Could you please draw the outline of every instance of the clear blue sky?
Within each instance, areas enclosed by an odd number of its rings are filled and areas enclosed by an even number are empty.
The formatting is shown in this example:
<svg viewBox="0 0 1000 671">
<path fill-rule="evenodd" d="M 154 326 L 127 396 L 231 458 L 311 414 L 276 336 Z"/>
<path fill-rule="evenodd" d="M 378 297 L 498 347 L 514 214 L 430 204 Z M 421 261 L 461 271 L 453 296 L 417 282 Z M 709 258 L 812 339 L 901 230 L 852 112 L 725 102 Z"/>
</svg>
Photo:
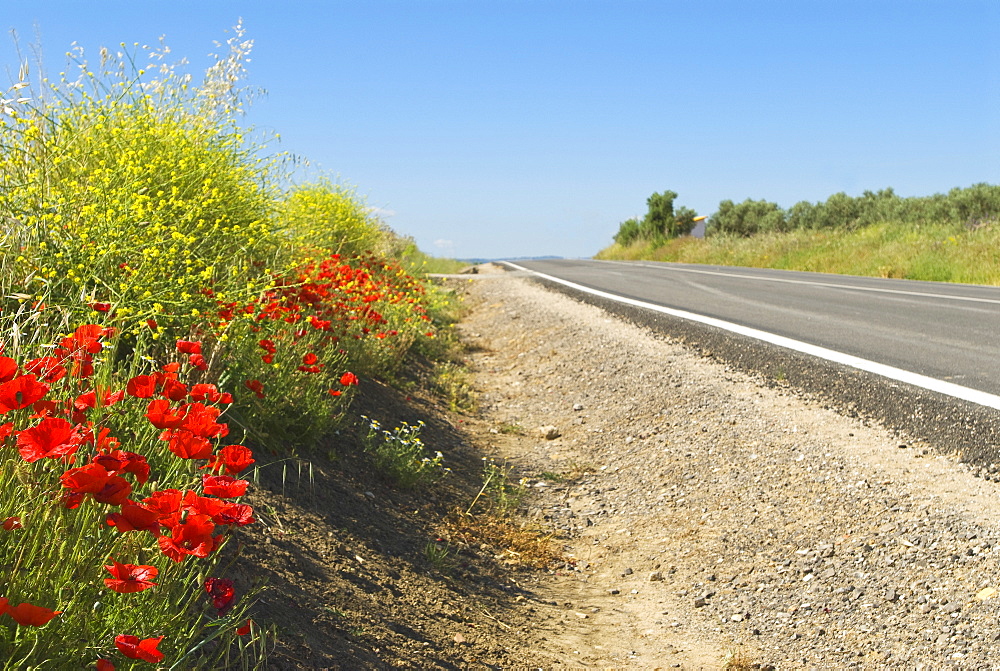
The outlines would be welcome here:
<svg viewBox="0 0 1000 671">
<path fill-rule="evenodd" d="M 48 71 L 59 72 L 72 40 L 94 53 L 100 45 L 154 41 L 163 34 L 175 53 L 202 70 L 215 41 L 242 16 L 254 45 L 249 82 L 269 92 L 249 110 L 247 122 L 282 134 L 280 149 L 299 154 L 356 187 L 399 233 L 412 235 L 427 252 L 473 258 L 536 255 L 589 256 L 610 243 L 620 221 L 644 212 L 647 195 L 668 189 L 680 193 L 677 203 L 710 215 L 722 199 L 766 198 L 787 207 L 799 200 L 821 200 L 840 190 L 853 195 L 890 186 L 903 195 L 925 195 L 979 182 L 1000 183 L 1000 1 L 693 1 L 688 2 L 500 0 L 323 1 L 75 2 L 0 0 L 0 27 L 17 29 L 25 43 L 40 35 Z M 8 40 L 0 40 L 1 64 L 16 70 L 17 63 Z"/>
</svg>

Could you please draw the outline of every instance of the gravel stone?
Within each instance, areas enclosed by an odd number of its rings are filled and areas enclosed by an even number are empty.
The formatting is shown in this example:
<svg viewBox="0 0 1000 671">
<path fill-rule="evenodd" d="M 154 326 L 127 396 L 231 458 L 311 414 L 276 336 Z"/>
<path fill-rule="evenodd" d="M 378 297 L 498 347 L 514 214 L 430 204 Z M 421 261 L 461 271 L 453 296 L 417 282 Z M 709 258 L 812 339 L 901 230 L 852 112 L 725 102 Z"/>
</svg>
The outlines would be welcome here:
<svg viewBox="0 0 1000 671">
<path fill-rule="evenodd" d="M 570 666 L 621 667 L 633 652 L 638 667 L 720 668 L 727 653 L 739 648 L 762 668 L 994 668 L 1000 625 L 1000 598 L 978 596 L 1000 588 L 1000 468 L 996 457 L 972 466 L 961 463 L 947 430 L 918 438 L 880 425 L 861 400 L 852 407 L 850 391 L 869 384 L 847 371 L 835 399 L 797 391 L 782 380 L 751 374 L 708 355 L 699 342 L 712 343 L 712 351 L 752 346 L 726 338 L 690 337 L 684 342 L 619 319 L 595 307 L 511 274 L 469 284 L 473 312 L 458 331 L 483 334 L 470 358 L 478 390 L 490 399 L 481 410 L 483 423 L 563 427 L 560 442 L 539 444 L 536 436 L 492 435 L 502 455 L 532 480 L 545 471 L 566 472 L 566 483 L 532 491 L 533 502 L 564 535 L 558 540 L 577 561 L 573 570 L 555 572 L 532 587 L 540 600 L 582 601 L 603 609 L 591 619 L 544 632 L 543 646 Z M 620 595 L 621 566 L 651 577 L 637 593 Z M 568 409 L 586 406 L 586 423 L 569 424 Z M 919 407 L 899 401 L 888 422 Z M 781 356 L 789 365 L 806 366 L 802 358 Z M 921 413 L 940 407 L 928 401 Z"/>
</svg>

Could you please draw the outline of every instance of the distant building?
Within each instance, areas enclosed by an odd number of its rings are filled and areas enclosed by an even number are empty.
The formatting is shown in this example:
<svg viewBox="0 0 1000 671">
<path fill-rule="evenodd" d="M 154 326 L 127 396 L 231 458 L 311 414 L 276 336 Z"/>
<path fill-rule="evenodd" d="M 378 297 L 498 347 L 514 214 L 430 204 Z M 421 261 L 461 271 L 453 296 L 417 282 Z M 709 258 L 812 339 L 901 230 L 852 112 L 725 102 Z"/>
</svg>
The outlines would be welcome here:
<svg viewBox="0 0 1000 671">
<path fill-rule="evenodd" d="M 692 237 L 701 238 L 705 238 L 707 218 L 705 215 L 695 218 L 696 224 L 690 234 Z"/>
</svg>

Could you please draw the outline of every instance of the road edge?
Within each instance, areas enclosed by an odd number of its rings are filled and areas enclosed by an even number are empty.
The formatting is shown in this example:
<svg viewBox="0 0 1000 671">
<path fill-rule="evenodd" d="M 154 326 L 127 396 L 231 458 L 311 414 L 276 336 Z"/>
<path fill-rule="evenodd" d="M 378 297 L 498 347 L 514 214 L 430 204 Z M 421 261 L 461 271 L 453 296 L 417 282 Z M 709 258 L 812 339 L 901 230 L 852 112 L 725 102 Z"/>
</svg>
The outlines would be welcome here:
<svg viewBox="0 0 1000 671">
<path fill-rule="evenodd" d="M 672 339 L 706 356 L 716 359 L 755 377 L 768 386 L 786 386 L 792 390 L 819 399 L 828 407 L 842 414 L 876 422 L 900 435 L 903 442 L 925 442 L 938 452 L 955 455 L 961 460 L 983 471 L 996 471 L 1000 480 L 1000 417 L 995 409 L 782 347 L 723 329 L 599 296 L 528 271 L 527 279 L 586 303 L 594 305 L 613 315 Z"/>
</svg>

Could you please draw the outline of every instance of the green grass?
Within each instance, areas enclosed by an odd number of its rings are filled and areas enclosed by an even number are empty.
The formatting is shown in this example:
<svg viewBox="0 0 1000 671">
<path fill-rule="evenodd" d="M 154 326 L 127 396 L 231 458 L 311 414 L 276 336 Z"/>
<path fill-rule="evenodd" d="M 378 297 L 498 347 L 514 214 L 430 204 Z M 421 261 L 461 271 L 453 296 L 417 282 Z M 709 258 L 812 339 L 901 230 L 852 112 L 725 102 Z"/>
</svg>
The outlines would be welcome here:
<svg viewBox="0 0 1000 671">
<path fill-rule="evenodd" d="M 469 263 L 451 258 L 431 256 L 422 251 L 408 238 L 401 239 L 403 247 L 398 254 L 404 266 L 412 273 L 419 276 L 425 276 L 429 274 L 455 274 L 469 267 Z"/>
<path fill-rule="evenodd" d="M 761 234 L 750 237 L 715 236 L 703 239 L 687 237 L 675 239 L 658 248 L 644 242 L 627 247 L 613 245 L 601 251 L 595 258 L 623 260 L 647 260 L 770 268 L 879 277 L 992 285 L 1000 285 L 1000 227 L 994 225 L 971 230 L 961 225 L 934 225 L 912 226 L 885 223 L 850 231 L 832 230 Z"/>
<path fill-rule="evenodd" d="M 415 426 L 404 422 L 390 430 L 383 429 L 378 421 L 363 417 L 369 423 L 369 430 L 363 440 L 366 452 L 370 455 L 377 470 L 403 488 L 408 489 L 434 481 L 448 471 L 443 465 L 443 456 L 441 452 L 430 453 L 420 436 L 424 424 L 421 420 Z"/>
</svg>

